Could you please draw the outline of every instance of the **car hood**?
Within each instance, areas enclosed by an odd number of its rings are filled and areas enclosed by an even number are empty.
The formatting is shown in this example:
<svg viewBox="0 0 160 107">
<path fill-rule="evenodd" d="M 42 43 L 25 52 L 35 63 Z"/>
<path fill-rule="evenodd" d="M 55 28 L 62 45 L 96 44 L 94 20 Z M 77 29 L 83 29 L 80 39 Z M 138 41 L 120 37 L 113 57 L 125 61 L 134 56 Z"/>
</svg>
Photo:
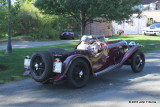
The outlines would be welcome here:
<svg viewBox="0 0 160 107">
<path fill-rule="evenodd" d="M 151 28 L 147 27 L 143 30 L 149 30 Z"/>
<path fill-rule="evenodd" d="M 156 31 L 160 31 L 160 28 L 149 29 L 151 28 L 149 27 L 148 27 L 143 30 L 149 30 Z"/>
</svg>

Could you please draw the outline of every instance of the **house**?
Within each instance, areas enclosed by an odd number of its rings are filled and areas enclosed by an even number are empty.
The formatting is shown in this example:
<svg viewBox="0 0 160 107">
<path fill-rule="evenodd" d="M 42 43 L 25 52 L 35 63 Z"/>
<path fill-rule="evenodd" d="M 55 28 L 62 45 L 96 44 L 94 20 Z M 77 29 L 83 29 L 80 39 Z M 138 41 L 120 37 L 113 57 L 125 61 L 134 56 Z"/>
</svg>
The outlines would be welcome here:
<svg viewBox="0 0 160 107">
<path fill-rule="evenodd" d="M 142 3 L 142 5 L 146 4 L 155 3 L 159 2 L 160 0 L 143 0 Z"/>
<path fill-rule="evenodd" d="M 112 29 L 112 23 L 110 22 L 106 22 L 105 19 L 99 18 L 95 18 L 94 20 L 96 21 L 93 21 L 93 23 L 88 24 L 85 29 L 85 34 L 88 35 L 94 35 L 98 37 L 103 36 L 112 36 L 113 35 L 112 32 L 113 34 Z"/>
<path fill-rule="evenodd" d="M 114 22 L 116 21 L 110 22 L 105 22 L 101 21 L 101 23 L 99 22 L 94 22 L 86 26 L 86 32 L 84 32 L 88 35 L 98 35 L 111 36 L 117 34 L 119 30 L 124 30 L 124 34 L 142 34 L 144 29 L 148 26 L 154 23 L 160 23 L 160 0 L 143 0 L 141 5 L 137 6 L 135 6 L 135 8 L 139 8 L 142 12 L 141 14 L 133 14 L 130 18 L 129 20 L 126 20 L 122 22 Z M 102 20 L 104 19 L 99 19 Z"/>
<path fill-rule="evenodd" d="M 138 19 L 138 14 L 134 14 L 130 19 L 122 22 L 123 23 L 113 21 L 112 23 L 113 25 L 113 32 L 114 34 L 118 34 L 119 29 L 120 30 L 124 30 L 124 34 L 142 34 L 143 29 L 146 27 L 146 23 L 147 19 L 146 17 L 139 17 Z"/>
<path fill-rule="evenodd" d="M 143 29 L 144 29 L 148 26 L 154 23 L 160 23 L 160 0 L 143 0 L 142 4 L 136 7 L 137 8 L 138 8 L 143 12 L 140 14 L 133 14 L 129 20 L 126 20 L 121 23 L 119 22 L 113 22 L 113 32 L 114 34 L 118 34 L 118 30 L 124 30 L 124 34 L 141 34 L 143 33 Z"/>
</svg>

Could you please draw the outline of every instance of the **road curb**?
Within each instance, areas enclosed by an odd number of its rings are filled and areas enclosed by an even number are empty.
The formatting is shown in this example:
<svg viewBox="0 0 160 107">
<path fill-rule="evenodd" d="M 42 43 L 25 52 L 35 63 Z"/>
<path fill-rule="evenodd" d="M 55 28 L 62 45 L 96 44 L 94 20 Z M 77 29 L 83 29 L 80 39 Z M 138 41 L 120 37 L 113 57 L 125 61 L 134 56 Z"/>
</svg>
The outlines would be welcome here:
<svg viewBox="0 0 160 107">
<path fill-rule="evenodd" d="M 20 39 L 13 39 L 10 41 L 15 42 L 21 42 L 26 41 L 28 40 Z M 8 42 L 8 40 L 0 40 L 0 44 L 2 44 Z"/>
</svg>

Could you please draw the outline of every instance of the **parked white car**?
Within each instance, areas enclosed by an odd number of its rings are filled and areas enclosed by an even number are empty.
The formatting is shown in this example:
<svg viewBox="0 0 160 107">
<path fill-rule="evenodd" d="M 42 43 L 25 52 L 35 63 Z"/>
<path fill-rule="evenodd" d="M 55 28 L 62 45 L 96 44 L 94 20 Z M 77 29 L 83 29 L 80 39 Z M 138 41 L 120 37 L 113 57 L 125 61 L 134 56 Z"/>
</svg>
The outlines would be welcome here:
<svg viewBox="0 0 160 107">
<path fill-rule="evenodd" d="M 156 23 L 158 24 L 153 24 L 148 27 L 144 29 L 143 34 L 146 35 L 153 35 L 160 36 L 160 23 Z"/>
</svg>

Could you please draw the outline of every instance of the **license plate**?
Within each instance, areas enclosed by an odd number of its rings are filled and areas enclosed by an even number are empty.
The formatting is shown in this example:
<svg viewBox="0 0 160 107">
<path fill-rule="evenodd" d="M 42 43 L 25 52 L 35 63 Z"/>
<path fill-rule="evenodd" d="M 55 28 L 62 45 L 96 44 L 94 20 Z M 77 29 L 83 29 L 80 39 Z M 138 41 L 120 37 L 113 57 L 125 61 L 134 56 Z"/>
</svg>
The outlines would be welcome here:
<svg viewBox="0 0 160 107">
<path fill-rule="evenodd" d="M 54 71 L 53 72 L 57 73 L 61 73 L 62 69 L 62 63 L 61 62 L 57 62 L 55 63 L 54 64 Z"/>
<path fill-rule="evenodd" d="M 24 68 L 29 68 L 30 64 L 30 59 L 25 59 L 24 62 Z"/>
</svg>

